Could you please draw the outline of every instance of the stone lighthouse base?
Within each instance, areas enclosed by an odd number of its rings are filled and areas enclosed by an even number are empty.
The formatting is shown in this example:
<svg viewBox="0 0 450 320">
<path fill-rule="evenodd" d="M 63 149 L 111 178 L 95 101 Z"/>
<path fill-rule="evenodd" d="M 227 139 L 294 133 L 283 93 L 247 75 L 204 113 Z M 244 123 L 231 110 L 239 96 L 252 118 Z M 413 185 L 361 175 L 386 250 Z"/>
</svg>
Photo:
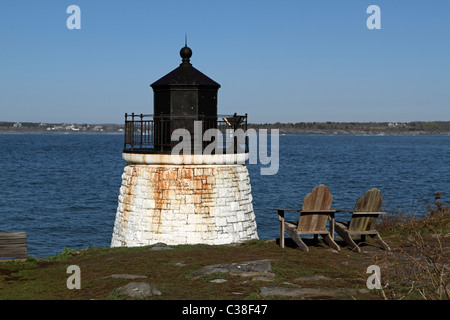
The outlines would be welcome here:
<svg viewBox="0 0 450 320">
<path fill-rule="evenodd" d="M 192 165 L 150 164 L 140 161 L 142 163 L 129 163 L 124 169 L 112 239 L 111 247 L 125 246 L 129 247 L 150 245 L 161 242 L 171 245 L 186 244 L 209 244 L 213 245 L 243 242 L 247 240 L 258 239 L 255 217 L 253 210 L 251 190 L 248 171 L 245 165 L 236 164 L 230 165 L 216 165 L 198 164 Z"/>
</svg>

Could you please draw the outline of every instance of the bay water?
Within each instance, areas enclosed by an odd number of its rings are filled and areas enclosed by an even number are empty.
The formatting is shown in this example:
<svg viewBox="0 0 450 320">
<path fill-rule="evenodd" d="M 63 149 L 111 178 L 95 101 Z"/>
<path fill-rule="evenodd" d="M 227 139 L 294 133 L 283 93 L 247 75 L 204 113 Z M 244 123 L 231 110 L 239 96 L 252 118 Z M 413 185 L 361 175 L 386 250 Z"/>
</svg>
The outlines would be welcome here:
<svg viewBox="0 0 450 320">
<path fill-rule="evenodd" d="M 79 249 L 90 247 L 109 247 L 116 213 L 121 177 L 125 163 L 122 159 L 123 135 L 115 134 L 0 134 L 0 232 L 26 231 L 28 239 L 28 252 L 30 256 L 41 257 L 54 255 L 66 248 Z M 397 210 L 418 215 L 424 214 L 429 206 L 433 205 L 435 192 L 441 192 L 443 201 L 448 203 L 450 196 L 450 136 L 412 135 L 395 136 L 355 135 L 280 135 L 279 140 L 279 171 L 273 175 L 261 175 L 261 167 L 267 167 L 272 164 L 247 164 L 252 188 L 253 202 L 259 237 L 263 239 L 279 237 L 279 225 L 274 207 L 300 208 L 305 195 L 316 185 L 326 184 L 333 195 L 332 208 L 351 210 L 359 196 L 372 187 L 380 188 L 384 199 L 383 209 L 391 213 Z M 347 220 L 346 214 L 339 214 L 336 219 Z"/>
</svg>

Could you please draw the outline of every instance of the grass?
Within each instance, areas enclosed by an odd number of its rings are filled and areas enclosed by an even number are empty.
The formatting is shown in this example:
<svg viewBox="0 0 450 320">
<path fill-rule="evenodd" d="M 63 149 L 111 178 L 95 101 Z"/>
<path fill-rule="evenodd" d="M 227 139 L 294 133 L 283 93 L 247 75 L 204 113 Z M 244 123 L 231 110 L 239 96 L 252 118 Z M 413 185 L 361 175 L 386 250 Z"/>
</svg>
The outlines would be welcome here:
<svg viewBox="0 0 450 320">
<path fill-rule="evenodd" d="M 24 262 L 13 261 L 0 263 L 0 299 L 23 300 L 85 300 L 89 299 L 112 300 L 130 299 L 117 293 L 116 289 L 132 281 L 143 281 L 151 283 L 161 291 L 162 295 L 149 298 L 155 300 L 253 300 L 276 299 L 299 299 L 282 297 L 261 297 L 258 290 L 264 286 L 280 286 L 322 288 L 340 288 L 345 289 L 331 299 L 354 299 L 369 300 L 392 299 L 448 299 L 448 259 L 449 209 L 436 199 L 434 209 L 430 208 L 428 214 L 419 218 L 397 213 L 388 215 L 380 223 L 379 227 L 384 240 L 390 244 L 392 252 L 381 250 L 375 243 L 361 244 L 363 253 L 351 252 L 343 241 L 336 240 L 341 247 L 339 254 L 334 252 L 322 241 L 305 240 L 311 251 L 303 252 L 287 239 L 286 249 L 280 249 L 276 240 L 257 240 L 235 245 L 210 246 L 206 245 L 180 245 L 171 250 L 154 251 L 147 247 L 125 248 L 92 248 L 80 250 L 63 249 L 58 255 L 39 260 L 30 257 Z M 256 260 L 269 259 L 276 277 L 270 282 L 218 273 L 193 278 L 192 274 L 203 266 Z M 382 290 L 366 290 L 367 267 L 373 264 L 379 265 L 382 271 Z M 66 281 L 69 276 L 66 272 L 69 265 L 78 265 L 81 271 L 81 290 L 67 290 Z M 146 279 L 133 280 L 109 277 L 114 274 L 127 274 L 144 275 Z M 322 275 L 330 279 L 317 281 L 298 281 L 298 277 Z M 348 289 L 363 289 L 357 295 L 344 292 Z M 218 278 L 228 280 L 222 283 L 209 282 Z"/>
<path fill-rule="evenodd" d="M 426 214 L 420 217 L 410 214 L 400 213 L 386 217 L 379 226 L 380 230 L 391 236 L 397 243 L 391 256 L 377 257 L 375 263 L 384 265 L 385 282 L 380 295 L 385 299 L 413 299 L 436 300 L 450 299 L 450 280 L 449 276 L 450 260 L 450 250 L 448 246 L 448 239 L 450 223 L 449 207 L 440 200 L 441 194 L 437 193 L 435 197 L 434 208 L 429 208 Z"/>
<path fill-rule="evenodd" d="M 30 259 L 24 262 L 9 262 L 0 264 L 0 299 L 121 299 L 113 290 L 126 284 L 131 280 L 108 277 L 114 274 L 131 274 L 148 276 L 145 280 L 156 286 L 164 294 L 151 299 L 207 300 L 212 299 L 259 299 L 259 287 L 266 285 L 281 285 L 285 282 L 295 282 L 295 279 L 301 276 L 320 273 L 328 276 L 333 274 L 333 264 L 339 264 L 336 261 L 347 260 L 346 256 L 341 256 L 327 251 L 327 256 L 334 261 L 325 268 L 318 268 L 323 260 L 324 250 L 328 249 L 322 242 L 316 247 L 312 247 L 310 252 L 306 253 L 294 248 L 288 248 L 281 250 L 275 241 L 258 240 L 239 245 L 207 246 L 176 246 L 170 251 L 151 251 L 149 247 L 129 248 L 94 248 L 62 254 L 42 260 Z M 275 281 L 269 283 L 218 273 L 197 278 L 192 276 L 193 272 L 204 266 L 213 264 L 238 262 L 261 259 L 270 259 L 275 273 Z M 79 265 L 81 272 L 81 290 L 68 290 L 65 282 L 69 276 L 66 272 L 68 265 Z M 347 277 L 356 277 L 355 268 L 347 265 L 346 270 L 339 270 L 338 274 L 347 273 Z M 218 284 L 209 281 L 220 278 L 228 281 Z"/>
<path fill-rule="evenodd" d="M 382 218 L 381 222 L 378 226 L 378 229 L 385 234 L 394 234 L 400 236 L 418 232 L 436 232 L 445 235 L 449 233 L 449 222 L 450 218 L 449 211 L 449 207 L 445 205 L 442 201 L 438 201 L 441 199 L 441 194 L 437 193 L 435 196 L 434 207 L 429 207 L 425 209 L 426 214 L 420 215 L 418 213 L 418 209 L 412 211 L 396 210 Z"/>
</svg>

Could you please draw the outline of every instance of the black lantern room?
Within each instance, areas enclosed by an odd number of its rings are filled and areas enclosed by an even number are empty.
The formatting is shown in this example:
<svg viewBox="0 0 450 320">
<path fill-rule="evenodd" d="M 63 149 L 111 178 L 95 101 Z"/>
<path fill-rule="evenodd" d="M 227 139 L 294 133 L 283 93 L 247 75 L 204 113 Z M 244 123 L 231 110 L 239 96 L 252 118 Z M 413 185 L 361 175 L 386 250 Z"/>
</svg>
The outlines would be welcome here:
<svg viewBox="0 0 450 320">
<path fill-rule="evenodd" d="M 175 130 L 181 128 L 188 130 L 193 138 L 194 121 L 202 121 L 203 125 L 202 131 L 207 130 L 206 125 L 210 128 L 216 126 L 217 116 L 217 93 L 220 85 L 192 66 L 190 59 L 192 55 L 192 50 L 186 45 L 180 51 L 180 55 L 182 59 L 180 66 L 152 84 L 151 85 L 154 91 L 154 108 L 155 128 L 154 132 L 155 140 L 155 147 L 162 149 L 170 149 L 170 141 L 171 133 Z"/>
<path fill-rule="evenodd" d="M 150 85 L 154 92 L 154 109 L 152 115 L 125 114 L 125 135 L 124 152 L 139 153 L 169 153 L 178 141 L 172 141 L 172 133 L 177 129 L 186 129 L 191 135 L 192 141 L 191 146 L 200 145 L 195 138 L 195 125 L 200 125 L 201 133 L 213 128 L 223 132 L 227 129 L 234 129 L 241 128 L 246 130 L 247 116 L 218 116 L 217 96 L 220 85 L 216 82 L 192 66 L 190 59 L 193 51 L 186 45 L 180 51 L 182 62 L 178 67 Z M 209 141 L 201 141 L 202 148 L 207 145 Z"/>
<path fill-rule="evenodd" d="M 202 117 L 217 117 L 217 93 L 220 86 L 219 84 L 202 73 L 192 66 L 190 59 L 192 55 L 192 50 L 186 45 L 180 51 L 180 55 L 182 59 L 180 66 L 152 84 L 151 85 L 154 91 L 154 116 L 187 117 L 202 119 Z"/>
</svg>

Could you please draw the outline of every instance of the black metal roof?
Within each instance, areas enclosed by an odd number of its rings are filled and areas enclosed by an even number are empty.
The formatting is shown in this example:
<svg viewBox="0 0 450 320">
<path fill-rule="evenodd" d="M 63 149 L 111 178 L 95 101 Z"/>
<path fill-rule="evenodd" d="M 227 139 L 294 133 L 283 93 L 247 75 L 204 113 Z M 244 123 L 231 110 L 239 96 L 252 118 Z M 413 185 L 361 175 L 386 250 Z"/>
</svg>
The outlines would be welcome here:
<svg viewBox="0 0 450 320">
<path fill-rule="evenodd" d="M 152 84 L 151 85 L 152 88 L 163 86 L 181 86 L 185 85 L 192 86 L 206 86 L 211 87 L 220 88 L 220 84 L 219 84 L 192 66 L 189 60 L 192 55 L 192 50 L 186 46 L 180 50 L 180 55 L 182 58 L 182 62 L 179 67 L 175 69 Z"/>
</svg>

